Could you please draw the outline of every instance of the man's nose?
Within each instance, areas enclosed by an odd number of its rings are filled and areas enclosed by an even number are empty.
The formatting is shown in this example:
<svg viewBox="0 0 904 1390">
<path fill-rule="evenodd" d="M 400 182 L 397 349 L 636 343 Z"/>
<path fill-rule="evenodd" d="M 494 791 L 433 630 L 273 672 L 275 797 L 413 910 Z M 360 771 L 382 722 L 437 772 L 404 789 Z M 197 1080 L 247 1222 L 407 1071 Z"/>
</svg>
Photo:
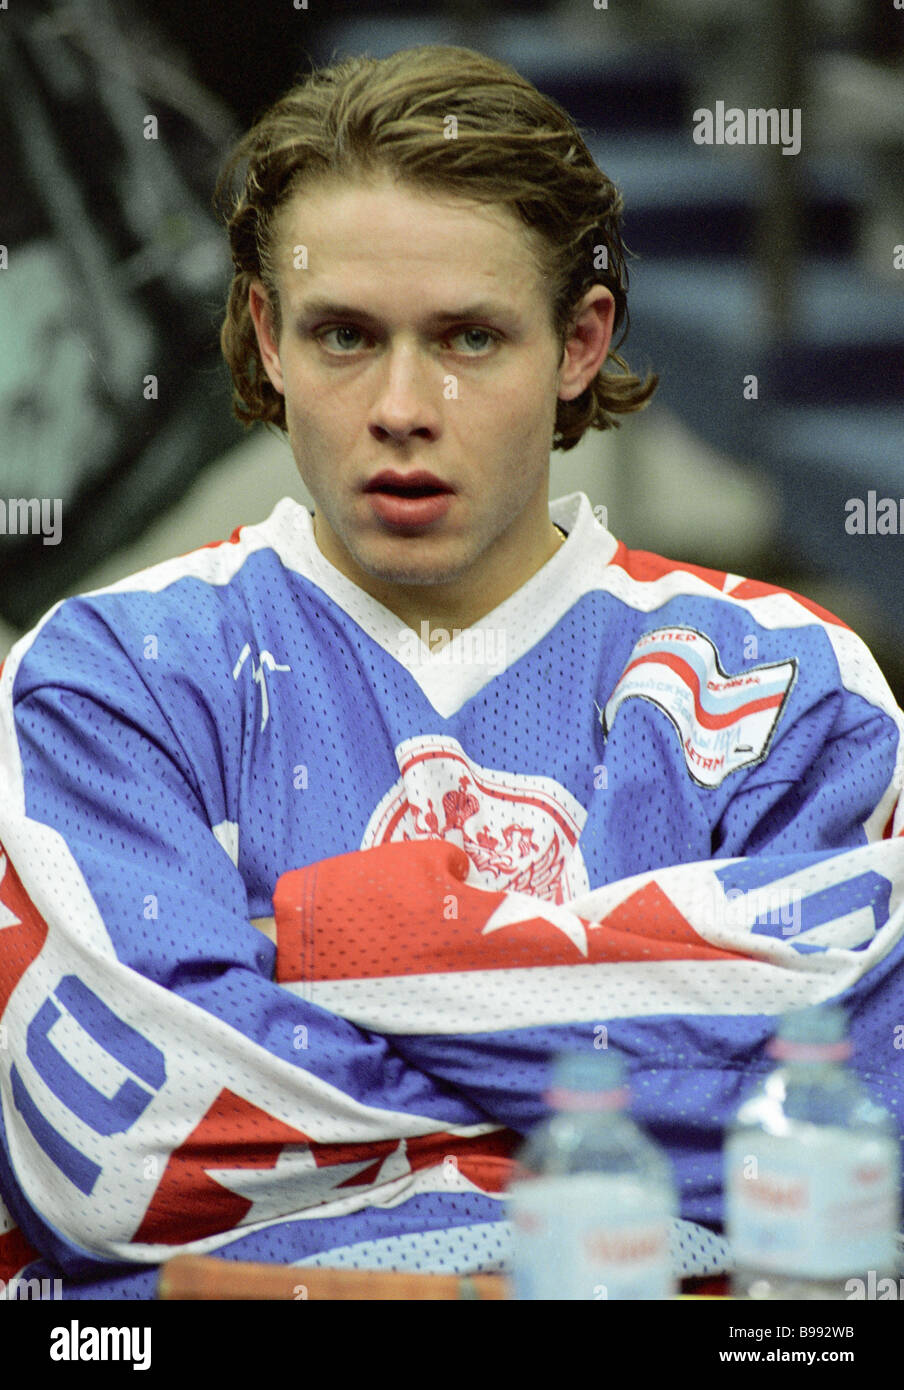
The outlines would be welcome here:
<svg viewBox="0 0 904 1390">
<path fill-rule="evenodd" d="M 422 347 L 409 343 L 389 347 L 379 367 L 379 383 L 371 417 L 371 428 L 402 439 L 413 433 L 436 434 L 439 429 L 439 401 L 442 397 L 443 379 L 439 365 Z"/>
</svg>

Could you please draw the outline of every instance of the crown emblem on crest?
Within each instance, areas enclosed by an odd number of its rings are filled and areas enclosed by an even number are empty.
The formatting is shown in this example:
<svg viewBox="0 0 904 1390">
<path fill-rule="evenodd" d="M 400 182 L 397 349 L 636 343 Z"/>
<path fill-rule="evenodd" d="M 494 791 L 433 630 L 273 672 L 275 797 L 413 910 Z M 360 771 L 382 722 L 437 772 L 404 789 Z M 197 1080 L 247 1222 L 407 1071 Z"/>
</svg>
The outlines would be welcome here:
<svg viewBox="0 0 904 1390">
<path fill-rule="evenodd" d="M 366 829 L 361 848 L 392 841 L 435 839 L 453 842 L 469 856 L 474 884 L 499 891 L 520 892 L 559 904 L 587 889 L 587 876 L 577 844 L 586 812 L 564 788 L 550 778 L 536 778 L 487 770 L 470 761 L 456 740 L 431 736 L 406 741 L 395 751 L 402 777 L 380 803 Z"/>
</svg>

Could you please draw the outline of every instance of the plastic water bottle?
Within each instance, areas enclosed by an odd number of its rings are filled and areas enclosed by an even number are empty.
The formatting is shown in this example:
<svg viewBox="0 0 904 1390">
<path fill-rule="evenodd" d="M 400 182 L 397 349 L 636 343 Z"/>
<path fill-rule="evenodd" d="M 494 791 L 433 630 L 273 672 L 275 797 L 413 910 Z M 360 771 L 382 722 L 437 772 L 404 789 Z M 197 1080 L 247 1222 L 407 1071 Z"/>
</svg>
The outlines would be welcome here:
<svg viewBox="0 0 904 1390">
<path fill-rule="evenodd" d="M 670 1223 L 677 1209 L 670 1161 L 625 1112 L 628 1096 L 621 1059 L 609 1051 L 562 1057 L 554 1064 L 552 1086 L 545 1096 L 554 1113 L 533 1131 L 519 1155 L 518 1172 L 508 1191 L 508 1212 L 512 1226 L 512 1270 L 514 1298 L 528 1300 L 665 1299 L 676 1294 L 669 1244 Z"/>
<path fill-rule="evenodd" d="M 764 1299 L 844 1299 L 851 1296 L 848 1280 L 863 1279 L 865 1284 L 896 1274 L 896 1236 L 900 1221 L 900 1147 L 892 1118 L 871 1099 L 845 1061 L 850 1052 L 845 1012 L 835 1005 L 787 1014 L 768 1049 L 780 1064 L 741 1106 L 725 1143 L 726 1232 L 736 1261 L 731 1287 L 734 1297 Z"/>
</svg>

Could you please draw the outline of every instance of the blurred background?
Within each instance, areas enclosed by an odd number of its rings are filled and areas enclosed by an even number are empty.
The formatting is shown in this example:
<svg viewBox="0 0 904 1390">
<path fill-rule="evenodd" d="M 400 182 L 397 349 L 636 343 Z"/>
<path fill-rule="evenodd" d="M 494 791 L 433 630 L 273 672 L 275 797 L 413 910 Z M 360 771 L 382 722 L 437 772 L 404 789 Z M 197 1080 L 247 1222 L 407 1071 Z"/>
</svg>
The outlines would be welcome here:
<svg viewBox="0 0 904 1390">
<path fill-rule="evenodd" d="M 257 427 L 246 434 L 232 418 L 218 335 L 231 266 L 210 203 L 217 172 L 233 140 L 310 65 L 365 51 L 378 57 L 418 43 L 460 43 L 508 61 L 571 111 L 598 162 L 622 190 L 631 263 L 629 363 L 658 370 L 662 383 L 649 410 L 553 459 L 552 495 L 581 490 L 607 508 L 609 529 L 627 544 L 791 587 L 831 609 L 863 636 L 904 703 L 904 37 L 904 12 L 890 0 L 498 0 L 422 0 L 421 4 L 330 1 L 155 0 L 153 7 L 122 0 L 18 0 L 0 15 L 0 246 L 0 498 L 62 499 L 62 536 L 0 534 L 0 655 L 56 601 L 232 533 L 236 525 L 261 519 L 287 493 L 309 503 L 284 439 Z M 697 145 L 693 112 L 726 106 L 800 109 L 802 144 L 794 157 L 777 146 Z M 847 501 L 892 498 L 899 521 L 884 534 L 850 534 Z"/>
</svg>

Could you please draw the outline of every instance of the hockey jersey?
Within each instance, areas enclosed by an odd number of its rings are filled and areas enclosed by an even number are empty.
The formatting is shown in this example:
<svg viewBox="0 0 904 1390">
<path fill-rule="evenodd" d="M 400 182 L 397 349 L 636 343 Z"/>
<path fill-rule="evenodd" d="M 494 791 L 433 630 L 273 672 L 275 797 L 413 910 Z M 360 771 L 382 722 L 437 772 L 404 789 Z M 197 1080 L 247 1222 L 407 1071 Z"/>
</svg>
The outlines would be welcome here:
<svg viewBox="0 0 904 1390">
<path fill-rule="evenodd" d="M 677 1272 L 702 1273 L 728 1267 L 722 1224 L 721 1144 L 727 1119 L 770 1062 L 764 1049 L 785 1010 L 832 999 L 848 1009 L 857 1070 L 873 1096 L 902 1123 L 901 1009 L 904 720 L 866 647 L 844 624 L 802 598 L 757 582 L 625 549 L 577 493 L 550 505 L 568 541 L 520 590 L 468 630 L 415 632 L 332 567 L 317 548 L 308 511 L 286 498 L 260 526 L 56 607 L 11 650 L 0 681 L 0 1277 L 58 1279 L 67 1298 L 152 1297 L 160 1263 L 178 1252 L 288 1263 L 474 1272 L 506 1267 L 505 1189 L 519 1140 L 543 1116 L 550 1059 L 564 1049 L 615 1047 L 627 1058 L 634 1115 L 669 1152 L 682 1208 L 672 1238 Z"/>
</svg>

